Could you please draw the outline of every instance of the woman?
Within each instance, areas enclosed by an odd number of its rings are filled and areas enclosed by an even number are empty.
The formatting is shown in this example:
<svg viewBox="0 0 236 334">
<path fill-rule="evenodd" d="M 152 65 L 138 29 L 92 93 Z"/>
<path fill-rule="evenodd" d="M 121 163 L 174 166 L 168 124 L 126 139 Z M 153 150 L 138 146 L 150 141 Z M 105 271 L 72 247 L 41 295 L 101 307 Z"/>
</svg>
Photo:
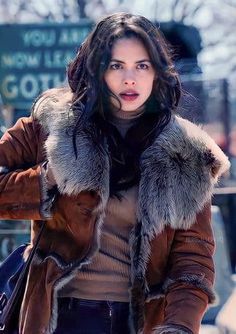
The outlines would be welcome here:
<svg viewBox="0 0 236 334">
<path fill-rule="evenodd" d="M 214 301 L 213 289 L 214 271 L 212 257 L 214 249 L 214 241 L 210 224 L 210 200 L 213 187 L 219 176 L 229 168 L 229 162 L 221 150 L 201 129 L 189 122 L 174 115 L 180 96 L 180 84 L 166 45 L 158 29 L 144 17 L 123 13 L 108 16 L 100 21 L 82 45 L 68 69 L 69 88 L 53 89 L 42 94 L 34 105 L 32 115 L 21 119 L 2 138 L 0 151 L 1 177 L 0 211 L 2 218 L 23 219 L 32 219 L 32 244 L 35 239 L 42 223 L 46 220 L 46 227 L 42 236 L 36 258 L 31 266 L 20 315 L 19 330 L 21 334 L 55 333 L 59 334 L 88 333 L 92 334 L 111 333 L 198 333 L 201 320 L 208 304 Z"/>
</svg>

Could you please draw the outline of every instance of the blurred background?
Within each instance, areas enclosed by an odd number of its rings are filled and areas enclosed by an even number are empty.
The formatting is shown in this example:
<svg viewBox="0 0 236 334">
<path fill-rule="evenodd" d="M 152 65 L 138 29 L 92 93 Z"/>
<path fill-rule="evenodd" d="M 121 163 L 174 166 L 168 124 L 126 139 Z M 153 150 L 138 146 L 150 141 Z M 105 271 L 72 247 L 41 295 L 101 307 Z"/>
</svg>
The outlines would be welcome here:
<svg viewBox="0 0 236 334">
<path fill-rule="evenodd" d="M 0 135 L 20 117 L 29 115 L 32 103 L 41 92 L 49 88 L 66 84 L 66 66 L 75 54 L 79 46 L 98 19 L 107 14 L 119 11 L 124 11 L 146 16 L 158 26 L 170 44 L 176 66 L 180 73 L 184 93 L 181 102 L 178 113 L 203 127 L 210 134 L 229 157 L 232 164 L 230 172 L 215 189 L 212 208 L 213 226 L 217 244 L 215 256 L 216 270 L 216 289 L 218 296 L 218 304 L 209 309 L 204 319 L 201 333 L 236 333 L 236 306 L 235 283 L 236 255 L 236 89 L 236 0 L 120 0 L 33 0 L 0 0 Z M 29 241 L 29 221 L 2 221 L 0 223 L 0 263 L 19 245 Z"/>
</svg>

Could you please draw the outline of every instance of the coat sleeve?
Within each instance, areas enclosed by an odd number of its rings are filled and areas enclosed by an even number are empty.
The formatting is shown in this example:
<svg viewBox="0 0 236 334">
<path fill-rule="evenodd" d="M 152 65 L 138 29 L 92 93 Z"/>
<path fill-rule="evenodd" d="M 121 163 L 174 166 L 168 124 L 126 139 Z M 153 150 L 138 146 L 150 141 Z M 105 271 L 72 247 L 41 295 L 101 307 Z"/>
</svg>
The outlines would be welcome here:
<svg viewBox="0 0 236 334">
<path fill-rule="evenodd" d="M 214 294 L 213 290 L 214 276 L 214 270 L 213 255 L 215 247 L 213 232 L 211 226 L 211 206 L 209 202 L 201 212 L 197 214 L 196 221 L 192 227 L 188 230 L 176 230 L 168 265 L 169 270 L 168 277 L 164 285 L 164 289 L 166 293 L 166 299 L 164 329 L 163 333 L 175 328 L 177 333 L 181 333 L 185 330 L 189 333 L 198 334 L 202 318 L 206 310 L 208 304 L 214 302 Z M 183 330 L 177 330 L 179 327 Z"/>
<path fill-rule="evenodd" d="M 43 185 L 42 186 L 43 179 L 41 163 L 37 163 L 38 145 L 38 135 L 39 129 L 31 117 L 25 117 L 18 120 L 15 125 L 4 134 L 0 141 L 0 219 L 43 219 L 41 212 L 42 207 Z"/>
</svg>

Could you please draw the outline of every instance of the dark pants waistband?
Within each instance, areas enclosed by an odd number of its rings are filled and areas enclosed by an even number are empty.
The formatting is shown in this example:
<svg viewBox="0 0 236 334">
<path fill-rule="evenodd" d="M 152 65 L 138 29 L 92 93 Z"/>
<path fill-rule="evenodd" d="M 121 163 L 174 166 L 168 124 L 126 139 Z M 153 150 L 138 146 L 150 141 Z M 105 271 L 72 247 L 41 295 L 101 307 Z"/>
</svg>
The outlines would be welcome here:
<svg viewBox="0 0 236 334">
<path fill-rule="evenodd" d="M 67 297 L 69 298 L 58 298 L 58 324 L 55 334 L 130 334 L 129 325 L 129 303 L 113 301 L 103 301 L 89 300 Z"/>
</svg>

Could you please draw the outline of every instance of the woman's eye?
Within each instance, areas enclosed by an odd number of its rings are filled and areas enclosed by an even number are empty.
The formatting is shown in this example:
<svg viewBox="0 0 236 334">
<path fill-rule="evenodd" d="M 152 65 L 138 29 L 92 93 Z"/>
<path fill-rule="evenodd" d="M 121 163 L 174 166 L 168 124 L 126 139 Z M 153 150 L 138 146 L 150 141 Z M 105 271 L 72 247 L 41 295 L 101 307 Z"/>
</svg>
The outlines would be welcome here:
<svg viewBox="0 0 236 334">
<path fill-rule="evenodd" d="M 138 64 L 137 67 L 139 69 L 146 70 L 150 67 L 146 64 L 142 63 L 140 64 Z"/>
<path fill-rule="evenodd" d="M 121 65 L 116 63 L 115 64 L 111 64 L 110 67 L 110 69 L 117 70 L 121 68 Z"/>
</svg>

